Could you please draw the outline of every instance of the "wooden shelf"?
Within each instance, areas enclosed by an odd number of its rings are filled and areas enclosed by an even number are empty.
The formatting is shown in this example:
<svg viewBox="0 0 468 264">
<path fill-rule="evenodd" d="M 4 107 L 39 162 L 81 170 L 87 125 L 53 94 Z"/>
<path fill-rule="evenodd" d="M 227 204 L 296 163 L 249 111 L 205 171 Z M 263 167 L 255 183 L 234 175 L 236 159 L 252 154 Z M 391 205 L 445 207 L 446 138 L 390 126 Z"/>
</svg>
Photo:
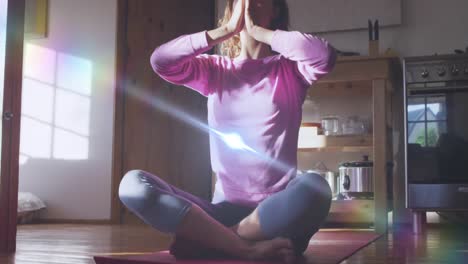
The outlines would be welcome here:
<svg viewBox="0 0 468 264">
<path fill-rule="evenodd" d="M 361 97 L 363 96 L 368 97 L 372 96 L 372 81 L 367 80 L 359 81 L 325 82 L 321 83 L 321 82 L 314 83 L 310 89 L 308 89 L 308 93 L 312 98 L 316 96 L 328 96 Z"/>
<path fill-rule="evenodd" d="M 328 216 L 326 221 L 335 223 L 339 222 L 344 223 L 355 223 L 372 222 L 374 217 L 375 212 L 374 210 L 375 204 L 375 200 L 333 200 L 331 205 L 330 212 Z"/>
<path fill-rule="evenodd" d="M 375 215 L 375 200 L 361 200 L 357 199 L 355 200 L 332 200 L 330 211 L 326 221 L 333 223 L 369 223 L 373 222 Z M 387 208 L 387 212 L 391 212 L 393 210 L 391 208 Z"/>
<path fill-rule="evenodd" d="M 342 82 L 347 83 L 357 81 L 361 81 L 387 80 L 392 77 L 392 70 L 396 69 L 400 70 L 400 58 L 393 56 L 379 56 L 375 57 L 363 56 L 358 56 L 354 57 L 340 57 L 333 71 L 317 82 L 320 83 L 335 83 Z"/>
<path fill-rule="evenodd" d="M 372 204 L 360 204 L 355 211 L 361 218 L 352 216 L 352 213 L 340 211 L 340 204 L 335 202 L 332 204 L 331 221 L 338 219 L 344 216 L 355 221 L 373 220 L 373 225 L 376 232 L 383 234 L 387 232 L 388 226 L 388 210 L 393 202 L 388 200 L 387 175 L 387 162 L 392 159 L 393 151 L 392 132 L 389 128 L 395 123 L 393 109 L 401 109 L 401 105 L 395 108 L 393 92 L 401 93 L 402 73 L 400 58 L 392 55 L 372 57 L 365 56 L 359 57 L 345 57 L 339 58 L 333 71 L 317 82 L 308 91 L 308 96 L 318 101 L 333 100 L 337 96 L 365 104 L 358 110 L 364 113 L 364 107 L 368 107 L 371 114 L 372 135 L 364 136 L 348 136 L 328 137 L 324 140 L 317 138 L 317 145 L 312 138 L 310 146 L 324 146 L 320 148 L 298 149 L 299 154 L 305 152 L 365 152 L 373 157 L 374 193 L 374 199 Z"/>
<path fill-rule="evenodd" d="M 335 151 L 350 152 L 371 152 L 373 149 L 373 140 L 372 135 L 355 135 L 357 136 L 351 135 L 353 136 L 321 136 L 324 137 L 325 146 L 321 148 L 301 148 L 297 150 L 300 152 L 331 152 Z"/>
</svg>

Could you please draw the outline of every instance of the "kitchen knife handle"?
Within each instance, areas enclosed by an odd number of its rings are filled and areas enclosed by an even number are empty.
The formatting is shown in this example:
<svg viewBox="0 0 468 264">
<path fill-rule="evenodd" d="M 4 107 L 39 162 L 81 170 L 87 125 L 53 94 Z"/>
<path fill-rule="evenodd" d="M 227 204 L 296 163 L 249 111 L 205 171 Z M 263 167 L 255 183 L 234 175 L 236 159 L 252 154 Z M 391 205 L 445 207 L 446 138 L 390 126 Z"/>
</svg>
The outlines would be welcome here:
<svg viewBox="0 0 468 264">
<path fill-rule="evenodd" d="M 379 20 L 377 19 L 374 24 L 374 40 L 379 40 Z"/>
</svg>

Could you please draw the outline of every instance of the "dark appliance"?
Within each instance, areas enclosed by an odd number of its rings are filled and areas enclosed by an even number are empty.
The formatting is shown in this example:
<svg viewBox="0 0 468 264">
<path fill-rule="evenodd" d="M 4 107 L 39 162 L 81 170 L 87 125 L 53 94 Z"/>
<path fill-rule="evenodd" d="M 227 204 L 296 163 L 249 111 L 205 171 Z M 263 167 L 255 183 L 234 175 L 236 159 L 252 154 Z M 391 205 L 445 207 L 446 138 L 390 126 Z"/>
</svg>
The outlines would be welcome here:
<svg viewBox="0 0 468 264">
<path fill-rule="evenodd" d="M 416 233 L 420 232 L 424 229 L 426 211 L 463 211 L 468 210 L 468 67 L 468 53 L 459 55 L 449 55 L 405 58 L 403 65 L 404 72 L 405 138 L 406 186 L 406 204 L 413 212 L 413 226 Z"/>
</svg>

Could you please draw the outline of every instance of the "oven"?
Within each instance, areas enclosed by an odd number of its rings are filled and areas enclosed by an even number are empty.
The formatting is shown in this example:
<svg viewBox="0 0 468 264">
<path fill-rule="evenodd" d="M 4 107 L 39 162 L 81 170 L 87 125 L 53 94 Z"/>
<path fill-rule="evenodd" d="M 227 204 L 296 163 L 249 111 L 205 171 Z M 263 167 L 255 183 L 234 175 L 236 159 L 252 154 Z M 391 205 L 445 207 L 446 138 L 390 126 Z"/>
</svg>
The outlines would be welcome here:
<svg viewBox="0 0 468 264">
<path fill-rule="evenodd" d="M 404 59 L 403 67 L 404 71 L 405 141 L 406 185 L 406 202 L 407 208 L 425 211 L 468 210 L 468 55 L 447 55 L 445 56 L 413 57 Z"/>
</svg>

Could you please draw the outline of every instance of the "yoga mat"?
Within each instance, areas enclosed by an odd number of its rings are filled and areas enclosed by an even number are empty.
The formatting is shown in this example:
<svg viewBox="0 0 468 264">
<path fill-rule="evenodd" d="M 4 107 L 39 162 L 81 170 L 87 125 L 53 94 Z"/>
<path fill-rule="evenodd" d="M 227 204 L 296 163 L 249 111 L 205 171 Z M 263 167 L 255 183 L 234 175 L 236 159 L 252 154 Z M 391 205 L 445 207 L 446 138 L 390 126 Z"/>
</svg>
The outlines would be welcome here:
<svg viewBox="0 0 468 264">
<path fill-rule="evenodd" d="M 377 239 L 381 236 L 371 231 L 320 231 L 313 236 L 305 253 L 304 258 L 297 263 L 306 264 L 337 264 L 349 257 L 359 250 Z M 166 251 L 162 251 L 148 254 L 109 256 L 94 256 L 95 264 L 256 264 L 279 263 L 277 262 L 230 260 L 177 260 Z"/>
</svg>

